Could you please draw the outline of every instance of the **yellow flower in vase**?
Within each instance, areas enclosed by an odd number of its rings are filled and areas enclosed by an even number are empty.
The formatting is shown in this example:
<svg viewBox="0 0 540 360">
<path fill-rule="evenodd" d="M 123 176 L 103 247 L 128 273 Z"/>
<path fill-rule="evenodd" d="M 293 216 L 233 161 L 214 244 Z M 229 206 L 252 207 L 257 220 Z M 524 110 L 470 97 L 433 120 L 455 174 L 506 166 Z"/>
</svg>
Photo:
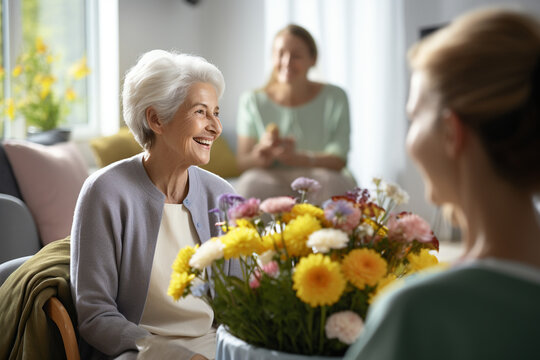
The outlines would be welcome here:
<svg viewBox="0 0 540 360">
<path fill-rule="evenodd" d="M 65 96 L 68 101 L 73 101 L 77 99 L 77 95 L 73 88 L 71 87 L 67 89 L 65 93 Z"/>
<path fill-rule="evenodd" d="M 191 283 L 191 281 L 195 278 L 195 274 L 189 274 L 186 272 L 179 273 L 177 272 L 172 272 L 171 278 L 167 294 L 173 297 L 176 301 L 183 296 L 184 292 L 188 287 Z"/>
<path fill-rule="evenodd" d="M 176 272 L 180 273 L 189 272 L 190 267 L 189 262 L 191 258 L 198 248 L 199 246 L 198 244 L 194 247 L 188 246 L 180 250 L 171 268 Z"/>
<path fill-rule="evenodd" d="M 312 253 L 311 249 L 306 246 L 309 235 L 318 230 L 321 229 L 321 224 L 316 218 L 308 214 L 301 215 L 291 221 L 285 228 L 283 232 L 283 235 L 285 246 L 289 256 L 302 256 Z"/>
<path fill-rule="evenodd" d="M 387 263 L 375 250 L 363 248 L 350 251 L 343 259 L 341 267 L 346 279 L 356 286 L 360 290 L 364 289 L 366 285 L 373 286 L 387 274 Z"/>
<path fill-rule="evenodd" d="M 432 255 L 428 249 L 421 249 L 419 253 L 416 254 L 412 253 L 407 255 L 407 259 L 409 263 L 410 271 L 419 271 L 439 264 L 438 260 L 436 256 Z"/>
<path fill-rule="evenodd" d="M 219 238 L 224 245 L 223 254 L 224 259 L 237 258 L 241 256 L 249 256 L 254 253 L 260 254 L 265 251 L 260 237 L 258 233 L 254 228 L 244 227 L 237 227 L 231 229 L 228 233 Z"/>
<path fill-rule="evenodd" d="M 78 61 L 70 67 L 69 72 L 75 79 L 80 79 L 85 77 L 90 74 L 90 69 L 87 65 L 87 61 L 86 56 L 84 56 Z"/>
<path fill-rule="evenodd" d="M 341 272 L 339 263 L 331 260 L 329 257 L 321 254 L 312 254 L 301 259 L 295 269 L 293 276 L 293 289 L 296 290 L 299 299 L 313 307 L 324 305 L 331 305 L 337 302 L 340 298 L 346 286 L 346 282 Z"/>
</svg>

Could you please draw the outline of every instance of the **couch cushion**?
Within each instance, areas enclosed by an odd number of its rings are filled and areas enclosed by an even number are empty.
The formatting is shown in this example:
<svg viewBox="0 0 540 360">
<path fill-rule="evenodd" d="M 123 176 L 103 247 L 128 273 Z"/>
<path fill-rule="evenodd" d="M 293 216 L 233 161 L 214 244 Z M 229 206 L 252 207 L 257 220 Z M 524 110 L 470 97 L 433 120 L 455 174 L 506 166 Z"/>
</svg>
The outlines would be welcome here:
<svg viewBox="0 0 540 360">
<path fill-rule="evenodd" d="M 63 238 L 70 234 L 74 210 L 78 195 L 84 181 L 88 175 L 84 160 L 77 147 L 74 143 L 69 142 L 48 146 L 32 143 L 22 140 L 5 140 L 4 145 L 5 151 L 13 169 L 24 200 L 33 216 L 38 228 L 42 244 L 45 245 L 55 240 Z"/>
<path fill-rule="evenodd" d="M 92 139 L 90 142 L 91 147 L 95 156 L 98 166 L 103 167 L 122 159 L 130 157 L 141 152 L 142 148 L 137 142 L 127 127 L 122 127 L 116 134 L 108 136 L 104 136 Z"/>
</svg>

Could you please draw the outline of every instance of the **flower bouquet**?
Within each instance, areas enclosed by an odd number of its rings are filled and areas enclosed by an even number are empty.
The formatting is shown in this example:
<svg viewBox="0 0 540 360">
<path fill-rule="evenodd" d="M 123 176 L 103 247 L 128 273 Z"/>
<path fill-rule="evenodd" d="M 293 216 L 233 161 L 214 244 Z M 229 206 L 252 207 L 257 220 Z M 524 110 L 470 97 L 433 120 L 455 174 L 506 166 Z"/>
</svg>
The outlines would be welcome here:
<svg viewBox="0 0 540 360">
<path fill-rule="evenodd" d="M 299 198 L 285 197 L 270 198 L 262 202 L 256 198 L 245 199 L 236 195 L 222 195 L 219 200 L 219 209 L 214 210 L 220 217 L 218 225 L 222 230 L 222 235 L 207 241 L 200 246 L 182 248 L 175 261 L 168 293 L 176 300 L 189 294 L 204 297 L 214 310 L 217 322 L 223 324 L 231 334 L 255 346 L 296 354 L 341 356 L 361 333 L 368 308 L 376 295 L 388 284 L 410 273 L 437 263 L 437 258 L 429 252 L 438 249 L 438 242 L 428 224 L 417 215 L 405 212 L 394 214 L 391 210 L 408 200 L 407 194 L 395 185 L 374 178 L 373 191 L 357 188 L 341 196 L 334 196 L 319 207 L 305 201 L 309 194 L 321 187 L 313 179 L 299 178 L 292 183 L 292 188 L 299 193 Z M 237 261 L 242 273 L 239 277 L 224 274 L 225 260 Z M 194 278 L 200 278 L 202 282 L 194 286 Z M 204 270 L 208 266 L 211 270 L 206 278 Z M 211 298 L 207 289 L 213 289 L 215 295 Z"/>
</svg>

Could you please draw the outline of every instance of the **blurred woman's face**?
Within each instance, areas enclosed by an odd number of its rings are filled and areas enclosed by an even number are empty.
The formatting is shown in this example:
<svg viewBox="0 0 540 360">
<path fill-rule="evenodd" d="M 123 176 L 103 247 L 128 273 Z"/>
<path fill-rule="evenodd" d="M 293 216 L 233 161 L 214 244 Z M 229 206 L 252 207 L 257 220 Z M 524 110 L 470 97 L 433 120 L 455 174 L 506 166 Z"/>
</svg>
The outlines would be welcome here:
<svg viewBox="0 0 540 360">
<path fill-rule="evenodd" d="M 450 168 L 444 148 L 444 135 L 441 117 L 440 103 L 437 93 L 428 87 L 428 79 L 426 74 L 420 71 L 415 71 L 412 76 L 409 97 L 407 105 L 407 111 L 410 121 L 410 125 L 406 141 L 406 146 L 409 154 L 419 168 L 425 184 L 425 197 L 436 204 L 442 204 L 450 201 L 453 188 L 451 179 L 453 174 L 449 174 Z"/>
<path fill-rule="evenodd" d="M 222 131 L 222 127 L 219 117 L 219 108 L 217 94 L 214 86 L 208 83 L 195 83 L 189 89 L 185 100 L 179 107 L 171 121 L 164 125 L 163 139 L 168 149 L 176 156 L 188 165 L 203 165 L 208 163 L 210 159 L 210 152 L 213 141 L 217 139 Z"/>
<path fill-rule="evenodd" d="M 306 80 L 309 69 L 315 64 L 315 60 L 311 55 L 307 45 L 301 38 L 286 32 L 276 37 L 273 48 L 273 69 L 277 77 L 277 81 L 281 83 L 291 83 L 297 80 Z"/>
</svg>

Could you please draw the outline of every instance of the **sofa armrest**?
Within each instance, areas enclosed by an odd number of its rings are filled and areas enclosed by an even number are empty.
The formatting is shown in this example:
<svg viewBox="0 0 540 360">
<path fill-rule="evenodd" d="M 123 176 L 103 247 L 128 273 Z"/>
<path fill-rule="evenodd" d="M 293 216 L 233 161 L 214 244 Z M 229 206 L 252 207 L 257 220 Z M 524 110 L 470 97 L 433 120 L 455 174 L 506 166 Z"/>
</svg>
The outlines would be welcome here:
<svg viewBox="0 0 540 360">
<path fill-rule="evenodd" d="M 16 258 L 35 254 L 41 247 L 36 225 L 30 212 L 26 205 L 19 199 L 13 196 L 5 194 L 0 194 L 0 227 L 1 231 L 0 254 L 0 263 Z"/>
</svg>

